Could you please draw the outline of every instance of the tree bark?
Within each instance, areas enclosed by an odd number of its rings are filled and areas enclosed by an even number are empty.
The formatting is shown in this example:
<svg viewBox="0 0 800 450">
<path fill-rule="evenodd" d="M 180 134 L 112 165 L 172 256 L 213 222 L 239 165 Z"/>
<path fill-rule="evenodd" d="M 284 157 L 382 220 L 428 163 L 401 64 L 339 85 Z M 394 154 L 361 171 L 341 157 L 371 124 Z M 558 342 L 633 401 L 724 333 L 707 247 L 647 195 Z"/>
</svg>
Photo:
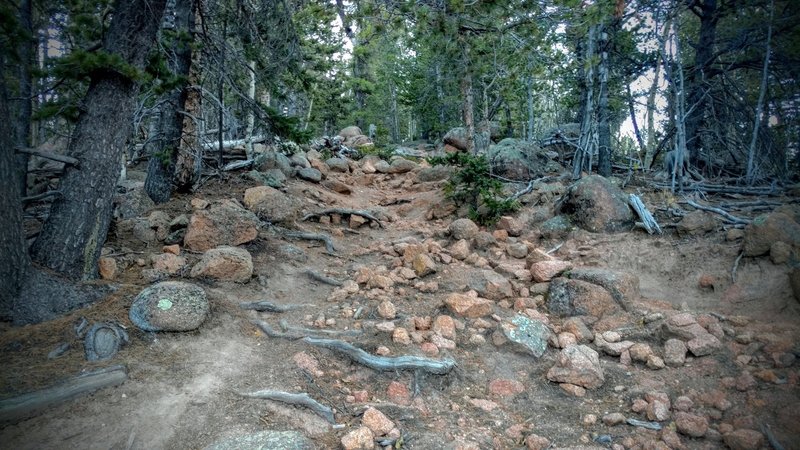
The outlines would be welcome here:
<svg viewBox="0 0 800 450">
<path fill-rule="evenodd" d="M 80 169 L 68 165 L 61 180 L 62 195 L 53 203 L 49 217 L 31 251 L 33 261 L 72 279 L 90 279 L 96 277 L 98 259 L 110 225 L 114 190 L 119 174 L 119 166 L 131 129 L 131 121 L 139 88 L 136 81 L 110 68 L 92 73 L 87 93 L 82 102 L 81 112 L 68 147 L 68 155 L 80 160 Z M 103 43 L 103 51 L 117 56 L 131 66 L 139 70 L 144 68 L 148 54 L 154 43 L 166 0 L 131 0 L 117 2 L 110 27 Z"/>
<path fill-rule="evenodd" d="M 21 197 L 19 187 L 16 183 L 2 182 L 0 188 L 0 220 L 0 274 L 0 320 L 5 321 L 11 318 L 15 300 L 22 287 L 27 270 L 30 265 L 26 249 L 22 223 Z M 15 179 L 17 171 L 15 166 L 14 145 L 12 138 L 11 122 L 8 97 L 5 83 L 6 77 L 2 76 L 0 80 L 0 180 L 11 180 Z M 6 68 L 5 56 L 8 52 L 0 45 L 0 74 L 5 74 Z"/>
<path fill-rule="evenodd" d="M 173 181 L 184 122 L 184 110 L 189 89 L 188 80 L 192 61 L 191 40 L 185 36 L 193 36 L 195 12 L 195 0 L 175 0 L 174 11 L 168 11 L 169 20 L 164 19 L 164 29 L 172 28 L 177 39 L 168 54 L 170 70 L 174 75 L 181 76 L 184 80 L 181 86 L 164 95 L 158 118 L 157 131 L 159 138 L 149 159 L 145 189 L 149 197 L 157 204 L 165 203 L 170 199 L 173 188 Z"/>
<path fill-rule="evenodd" d="M 755 180 L 755 175 L 754 164 L 758 134 L 760 127 L 761 118 L 764 107 L 764 100 L 766 92 L 769 73 L 769 62 L 771 49 L 772 27 L 772 22 L 774 10 L 774 0 L 770 4 L 770 19 L 768 25 L 768 29 L 765 53 L 763 68 L 758 100 L 756 106 L 753 131 L 748 153 L 748 159 L 746 177 L 748 185 L 752 185 Z"/>
<path fill-rule="evenodd" d="M 28 36 L 23 36 L 21 44 L 16 49 L 19 58 L 18 71 L 18 79 L 19 85 L 16 111 L 14 137 L 15 135 L 15 146 L 21 148 L 30 148 L 32 105 L 32 75 L 31 70 L 36 42 L 33 37 L 32 12 L 32 0 L 21 0 L 19 7 L 19 23 L 22 30 Z M 2 178 L 8 180 L 15 179 L 21 196 L 25 196 L 27 192 L 27 173 L 29 156 L 25 154 L 17 154 L 15 158 L 16 172 L 14 178 Z"/>
<path fill-rule="evenodd" d="M 586 42 L 585 55 L 581 66 L 588 66 L 580 72 L 584 74 L 583 81 L 583 88 L 584 92 L 580 116 L 582 120 L 581 123 L 579 143 L 573 161 L 573 179 L 579 179 L 581 172 L 584 168 L 584 164 L 588 164 L 587 170 L 591 170 L 591 156 L 594 150 L 593 137 L 595 131 L 594 120 L 595 122 L 594 93 L 594 69 L 591 63 L 595 53 L 597 26 L 591 26 L 588 31 Z"/>
<path fill-rule="evenodd" d="M 689 159 L 693 163 L 699 160 L 702 143 L 700 133 L 705 121 L 705 116 L 707 101 L 705 92 L 708 80 L 705 71 L 712 62 L 714 57 L 714 45 L 716 38 L 716 29 L 719 18 L 719 12 L 716 0 L 698 0 L 692 10 L 700 19 L 699 39 L 696 47 L 694 66 L 688 81 L 686 100 L 686 111 L 688 111 L 685 124 L 686 132 L 686 147 Z"/>
<path fill-rule="evenodd" d="M 610 135 L 608 93 L 608 78 L 609 66 L 608 45 L 610 41 L 608 32 L 602 28 L 598 37 L 601 57 L 598 71 L 599 79 L 598 119 L 598 173 L 603 176 L 608 177 L 611 175 L 611 148 Z"/>
<path fill-rule="evenodd" d="M 459 38 L 462 50 L 462 64 L 463 76 L 461 82 L 461 92 L 463 100 L 462 107 L 462 117 L 466 131 L 467 147 L 466 151 L 472 154 L 475 150 L 475 134 L 474 111 L 474 97 L 469 44 L 462 34 Z"/>
</svg>

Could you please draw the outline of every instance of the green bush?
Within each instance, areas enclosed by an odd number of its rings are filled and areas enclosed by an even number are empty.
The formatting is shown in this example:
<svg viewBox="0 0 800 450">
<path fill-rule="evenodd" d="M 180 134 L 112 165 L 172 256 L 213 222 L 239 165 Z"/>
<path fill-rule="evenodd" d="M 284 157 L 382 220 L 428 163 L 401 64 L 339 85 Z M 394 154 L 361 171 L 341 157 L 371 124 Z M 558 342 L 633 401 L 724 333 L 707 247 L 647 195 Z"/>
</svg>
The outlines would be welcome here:
<svg viewBox="0 0 800 450">
<path fill-rule="evenodd" d="M 435 157 L 428 160 L 431 165 L 450 165 L 458 168 L 445 185 L 445 195 L 459 205 L 469 205 L 469 218 L 483 225 L 490 225 L 495 223 L 501 216 L 516 211 L 520 205 L 516 200 L 507 199 L 503 195 L 503 184 L 498 180 L 491 177 L 489 164 L 484 155 L 472 155 L 460 152 L 449 154 L 443 157 Z"/>
</svg>

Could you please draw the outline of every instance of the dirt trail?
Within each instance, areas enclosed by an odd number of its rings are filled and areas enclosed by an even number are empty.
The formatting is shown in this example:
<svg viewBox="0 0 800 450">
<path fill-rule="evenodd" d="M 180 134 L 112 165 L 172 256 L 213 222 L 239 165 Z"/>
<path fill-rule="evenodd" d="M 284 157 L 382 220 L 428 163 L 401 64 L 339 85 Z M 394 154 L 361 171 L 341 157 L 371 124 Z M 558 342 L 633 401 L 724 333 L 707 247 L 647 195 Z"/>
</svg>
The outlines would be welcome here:
<svg viewBox="0 0 800 450">
<path fill-rule="evenodd" d="M 243 246 L 253 255 L 255 274 L 249 284 L 204 283 L 212 304 L 211 318 L 196 332 L 150 334 L 129 327 L 132 343 L 113 360 L 128 366 L 130 379 L 122 385 L 62 404 L 36 417 L 0 429 L 0 448 L 180 449 L 204 447 L 225 436 L 267 430 L 299 430 L 322 448 L 339 448 L 341 436 L 358 426 L 365 405 L 375 405 L 400 427 L 406 448 L 524 448 L 524 438 L 531 433 L 549 438 L 554 447 L 598 445 L 593 439 L 606 435 L 629 448 L 640 442 L 653 444 L 661 438 L 657 432 L 621 425 L 610 426 L 586 418 L 618 411 L 630 417 L 632 400 L 654 390 L 697 398 L 697 411 L 715 418 L 716 436 L 704 439 L 680 438 L 685 449 L 721 448 L 719 424 L 732 424 L 738 429 L 752 421 L 770 423 L 786 449 L 800 449 L 800 415 L 797 364 L 776 371 L 780 383 L 761 382 L 741 391 L 729 386 L 744 371 L 734 360 L 741 347 L 728 338 L 722 352 L 693 360 L 683 367 L 651 370 L 640 364 L 622 365 L 617 357 L 600 357 L 606 380 L 603 386 L 580 397 L 570 396 L 544 376 L 555 360 L 556 348 L 537 359 L 493 344 L 494 320 L 457 319 L 453 349 L 440 348 L 435 358 L 452 357 L 459 363 L 456 371 L 446 376 L 371 371 L 337 354 L 296 341 L 268 338 L 250 321 L 260 319 L 278 328 L 281 319 L 294 326 L 332 330 L 362 329 L 363 335 L 350 340 L 367 351 L 426 356 L 418 344 L 402 345 L 380 328 L 379 304 L 389 300 L 397 310 L 396 325 L 413 328 L 413 317 L 432 317 L 447 313 L 441 301 L 451 292 L 463 292 L 482 269 L 455 259 L 421 281 L 439 283 L 434 292 L 421 292 L 415 279 L 383 292 L 364 288 L 342 300 L 329 301 L 336 288 L 308 277 L 308 270 L 342 281 L 352 279 L 360 267 L 394 269 L 400 258 L 390 250 L 395 242 L 448 241 L 443 233 L 450 220 L 425 220 L 426 212 L 441 196 L 437 183 L 413 184 L 413 175 L 376 175 L 362 180 L 331 174 L 354 187 L 352 195 L 342 195 L 305 182 L 290 181 L 287 194 L 311 213 L 327 207 L 370 209 L 384 215 L 383 228 L 366 226 L 350 231 L 345 224 L 297 222 L 303 229 L 333 235 L 339 256 L 327 255 L 319 243 L 283 238 L 277 229 L 263 229 L 258 240 Z M 576 264 L 629 271 L 638 275 L 644 299 L 636 306 L 654 312 L 687 311 L 754 318 L 736 332 L 750 332 L 768 348 L 754 356 L 756 365 L 770 367 L 769 352 L 792 351 L 800 330 L 799 308 L 785 281 L 786 271 L 765 259 L 745 260 L 738 268 L 739 283 L 732 285 L 729 274 L 739 246 L 720 235 L 684 240 L 672 236 L 652 237 L 639 232 L 611 235 L 576 232 L 555 255 Z M 83 361 L 80 344 L 69 337 L 72 322 L 81 315 L 96 320 L 115 320 L 130 326 L 126 311 L 134 295 L 146 284 L 135 266 L 120 277 L 126 285 L 112 299 L 45 324 L 1 331 L 0 344 L 4 363 L 2 393 L 8 397 L 96 366 Z M 336 409 L 339 428 L 334 429 L 310 411 L 268 401 L 243 398 L 236 393 L 262 389 L 303 392 Z M 254 185 L 235 179 L 226 183 L 214 182 L 194 196 L 209 199 L 242 197 L 244 188 Z M 238 302 L 259 300 L 306 306 L 279 315 L 239 310 Z M 489 391 L 492 380 L 514 380 L 523 390 L 507 397 Z M 47 360 L 46 353 L 64 339 L 72 339 L 73 347 L 63 358 Z M 722 394 L 733 406 L 723 412 L 698 399 Z M 188 212 L 189 196 L 171 200 L 166 210 Z M 716 279 L 714 289 L 700 289 L 696 282 L 703 273 Z M 489 259 L 502 254 L 503 242 L 479 252 Z M 513 316 L 512 301 L 496 307 L 498 318 Z M 545 249 L 559 243 L 522 235 Z M 643 342 L 660 345 L 656 336 L 640 336 Z M 117 249 L 129 243 L 111 241 L 108 245 Z"/>
</svg>

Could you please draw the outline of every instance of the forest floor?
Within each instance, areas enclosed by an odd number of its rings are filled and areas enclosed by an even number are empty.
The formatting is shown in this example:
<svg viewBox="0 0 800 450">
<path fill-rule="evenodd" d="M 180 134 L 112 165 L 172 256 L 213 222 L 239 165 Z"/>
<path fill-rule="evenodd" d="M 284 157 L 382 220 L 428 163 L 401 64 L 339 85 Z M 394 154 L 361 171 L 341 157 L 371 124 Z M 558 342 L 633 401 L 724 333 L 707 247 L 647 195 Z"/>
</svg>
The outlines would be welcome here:
<svg viewBox="0 0 800 450">
<path fill-rule="evenodd" d="M 560 351 L 551 346 L 540 359 L 497 344 L 496 323 L 514 316 L 514 298 L 495 304 L 494 314 L 479 320 L 455 317 L 454 349 L 441 344 L 437 355 L 425 354 L 419 343 L 395 343 L 378 306 L 388 299 L 396 309 L 395 325 L 414 330 L 414 324 L 449 313 L 442 301 L 451 292 L 465 292 L 470 281 L 484 269 L 461 260 L 437 261 L 438 270 L 421 281 L 438 283 L 421 290 L 417 279 L 382 291 L 365 289 L 334 302 L 329 299 L 336 288 L 308 277 L 308 269 L 341 281 L 354 279 L 360 267 L 394 269 L 400 258 L 391 252 L 393 243 L 432 240 L 449 245 L 445 232 L 453 217 L 428 221 L 426 214 L 441 198 L 441 183 L 413 183 L 414 173 L 359 178 L 331 172 L 330 176 L 354 187 L 347 196 L 292 178 L 285 193 L 308 213 L 331 207 L 366 209 L 380 208 L 389 218 L 379 227 L 297 221 L 296 227 L 333 236 L 338 256 L 329 255 L 319 243 L 289 239 L 267 226 L 255 241 L 242 245 L 254 256 L 254 278 L 245 284 L 200 281 L 211 301 L 211 317 L 196 331 L 180 333 L 146 333 L 134 328 L 127 316 L 133 297 L 147 285 L 136 263 L 125 269 L 114 282 L 120 287 L 110 298 L 52 321 L 26 327 L 0 329 L 0 396 L 7 397 L 49 386 L 84 371 L 115 364 L 125 364 L 129 377 L 126 383 L 57 405 L 37 416 L 0 428 L 0 449 L 178 449 L 203 448 L 224 437 L 266 430 L 296 430 L 312 440 L 318 448 L 341 448 L 341 437 L 360 426 L 364 408 L 374 406 L 392 420 L 404 438 L 395 447 L 415 449 L 525 448 L 527 436 L 534 434 L 548 439 L 553 447 L 605 447 L 615 444 L 630 448 L 725 448 L 721 434 L 740 429 L 760 430 L 767 424 L 785 449 L 800 449 L 800 362 L 783 368 L 773 363 L 775 355 L 797 353 L 800 334 L 800 303 L 792 296 L 785 265 L 774 265 L 768 257 L 741 259 L 735 284 L 731 282 L 731 271 L 742 241 L 728 241 L 723 228 L 699 237 L 678 237 L 672 227 L 663 235 L 648 235 L 641 230 L 612 234 L 574 231 L 566 239 L 546 240 L 532 230 L 474 251 L 488 259 L 507 258 L 503 250 L 509 241 L 527 241 L 544 250 L 563 244 L 553 255 L 579 266 L 605 267 L 638 275 L 642 297 L 634 306 L 641 314 L 689 312 L 697 316 L 714 313 L 728 330 L 720 350 L 706 357 L 687 358 L 686 365 L 655 370 L 637 362 L 623 364 L 618 357 L 600 354 L 606 382 L 581 397 L 569 394 L 545 377 Z M 304 341 L 267 337 L 252 321 L 260 318 L 277 328 L 280 320 L 308 329 L 365 330 L 360 336 L 345 339 L 370 352 L 455 359 L 457 368 L 447 375 L 373 371 L 333 351 L 307 345 Z M 622 423 L 607 425 L 603 419 L 612 412 L 647 421 L 631 407 L 649 392 L 664 392 L 675 402 L 680 395 L 693 400 L 691 411 L 708 419 L 711 428 L 704 438 L 689 438 L 665 420 L 666 431 L 655 431 Z M 124 323 L 132 339 L 113 360 L 95 363 L 86 362 L 72 325 L 79 318 Z M 172 215 L 192 212 L 191 199 L 241 199 L 245 189 L 257 185 L 235 173 L 213 180 L 191 196 L 178 195 L 161 209 Z M 265 389 L 305 393 L 336 410 L 336 427 L 309 410 L 273 401 L 241 397 L 238 393 Z M 135 250 L 127 258 L 142 259 L 161 251 L 160 246 L 145 247 L 128 236 L 110 236 L 106 246 L 117 252 Z M 240 310 L 238 303 L 261 300 L 306 306 L 280 314 Z M 47 353 L 64 341 L 72 347 L 63 357 L 48 360 Z M 639 335 L 637 339 L 661 353 L 659 338 Z M 644 329 L 640 322 L 615 324 L 614 329 Z M 699 287 L 701 276 L 713 277 L 713 287 Z M 200 254 L 181 253 L 194 262 Z M 644 196 L 655 203 L 658 192 Z M 550 318 L 556 329 L 561 319 Z"/>
</svg>

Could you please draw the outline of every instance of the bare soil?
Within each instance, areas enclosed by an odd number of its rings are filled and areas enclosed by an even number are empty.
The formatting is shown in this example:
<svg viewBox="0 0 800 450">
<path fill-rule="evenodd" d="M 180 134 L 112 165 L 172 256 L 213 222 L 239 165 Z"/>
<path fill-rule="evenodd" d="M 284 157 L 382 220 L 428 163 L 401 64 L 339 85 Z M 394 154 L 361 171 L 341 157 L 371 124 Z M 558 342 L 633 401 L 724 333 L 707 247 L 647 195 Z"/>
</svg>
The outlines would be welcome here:
<svg viewBox="0 0 800 450">
<path fill-rule="evenodd" d="M 275 228 L 265 227 L 256 241 L 243 246 L 254 255 L 255 277 L 247 284 L 201 282 L 212 303 L 211 317 L 197 331 L 182 333 L 145 333 L 132 326 L 126 312 L 136 294 L 147 285 L 136 261 L 161 250 L 124 236 L 111 236 L 106 246 L 113 249 L 124 269 L 114 282 L 119 289 L 109 298 L 56 320 L 32 326 L 0 329 L 0 396 L 6 398 L 49 386 L 84 371 L 113 364 L 127 365 L 129 381 L 59 405 L 38 416 L 0 428 L 0 447 L 11 449 L 200 449 L 225 436 L 265 430 L 297 430 L 310 437 L 319 448 L 339 448 L 342 436 L 361 423 L 359 415 L 370 404 L 384 412 L 403 431 L 403 448 L 525 448 L 524 439 L 530 432 L 548 438 L 554 447 L 601 446 L 593 439 L 608 434 L 614 442 L 653 448 L 660 432 L 625 425 L 605 426 L 601 420 L 588 424 L 585 417 L 616 412 L 642 419 L 630 410 L 632 401 L 653 390 L 693 398 L 696 411 L 711 418 L 712 428 L 753 428 L 768 423 L 785 449 L 800 449 L 800 362 L 783 368 L 773 366 L 772 354 L 799 351 L 800 305 L 792 294 L 785 265 L 775 265 L 767 258 L 742 258 L 734 285 L 730 273 L 742 242 L 728 242 L 722 229 L 700 237 L 650 236 L 640 230 L 610 235 L 575 231 L 564 241 L 541 240 L 534 229 L 520 237 L 547 249 L 564 242 L 555 255 L 579 266 L 599 266 L 631 272 L 639 276 L 643 298 L 635 305 L 639 311 L 670 313 L 679 310 L 737 318 L 722 324 L 739 334 L 750 332 L 761 346 L 747 366 L 736 362 L 744 347 L 726 335 L 723 349 L 710 356 L 690 359 L 684 367 L 652 370 L 639 363 L 623 366 L 617 357 L 600 356 L 606 379 L 603 386 L 576 398 L 545 378 L 559 350 L 552 348 L 540 359 L 492 344 L 492 329 L 482 330 L 486 343 L 468 342 L 472 319 L 461 319 L 454 350 L 444 350 L 435 358 L 450 357 L 458 362 L 457 370 L 445 376 L 372 371 L 336 353 L 292 340 L 268 338 L 250 321 L 261 318 L 278 328 L 279 319 L 307 329 L 332 318 L 325 330 L 365 329 L 361 337 L 347 339 L 370 353 L 385 345 L 392 355 L 424 355 L 418 345 L 403 346 L 392 341 L 392 334 L 376 331 L 377 305 L 386 297 L 398 308 L 397 326 L 405 326 L 410 318 L 447 314 L 442 301 L 449 292 L 462 292 L 479 268 L 454 260 L 423 280 L 439 282 L 435 293 L 422 293 L 409 284 L 396 286 L 391 295 L 370 295 L 365 288 L 340 303 L 327 300 L 335 287 L 308 278 L 307 269 L 341 280 L 351 279 L 359 266 L 392 268 L 398 257 L 381 250 L 403 238 L 447 240 L 443 232 L 452 219 L 426 221 L 427 210 L 442 197 L 439 183 L 413 184 L 414 175 L 376 175 L 358 179 L 331 173 L 354 188 L 352 195 L 341 195 L 309 183 L 291 180 L 286 191 L 306 213 L 329 207 L 382 208 L 389 217 L 382 228 L 365 226 L 351 231 L 346 224 L 295 223 L 305 230 L 330 234 L 336 242 L 339 256 L 327 255 L 319 243 L 284 238 Z M 81 342 L 76 339 L 72 324 L 81 316 L 93 321 L 115 321 L 126 326 L 132 340 L 112 361 L 86 363 Z M 161 209 L 173 216 L 191 212 L 190 199 L 242 198 L 245 189 L 255 184 L 232 174 L 225 180 L 214 179 L 192 196 L 178 195 Z M 336 410 L 337 428 L 308 410 L 274 402 L 241 397 L 236 393 L 264 389 L 306 393 Z M 282 314 L 260 313 L 238 309 L 239 302 L 259 300 L 308 306 Z M 489 394 L 489 381 L 506 378 L 523 383 L 524 392 L 503 399 Z M 739 392 L 730 379 L 762 370 L 772 371 L 776 377 Z M 718 438 L 680 438 L 687 449 L 726 448 Z M 321 373 L 312 374 L 298 367 L 292 357 L 303 351 L 318 361 Z M 406 386 L 413 397 L 406 405 L 388 397 L 387 389 L 393 381 Z M 734 405 L 722 412 L 702 400 L 720 394 Z M 72 344 L 63 357 L 48 359 L 47 354 L 61 342 Z M 657 336 L 639 336 L 659 353 L 662 346 Z M 497 405 L 490 411 L 475 405 L 474 399 L 488 399 Z M 714 288 L 698 287 L 701 275 L 714 277 Z M 497 318 L 513 316 L 512 307 L 496 306 Z M 366 401 L 352 400 L 357 391 L 367 391 Z M 618 323 L 617 328 L 643 327 L 641 323 Z M 201 255 L 184 253 L 193 263 Z"/>
</svg>

